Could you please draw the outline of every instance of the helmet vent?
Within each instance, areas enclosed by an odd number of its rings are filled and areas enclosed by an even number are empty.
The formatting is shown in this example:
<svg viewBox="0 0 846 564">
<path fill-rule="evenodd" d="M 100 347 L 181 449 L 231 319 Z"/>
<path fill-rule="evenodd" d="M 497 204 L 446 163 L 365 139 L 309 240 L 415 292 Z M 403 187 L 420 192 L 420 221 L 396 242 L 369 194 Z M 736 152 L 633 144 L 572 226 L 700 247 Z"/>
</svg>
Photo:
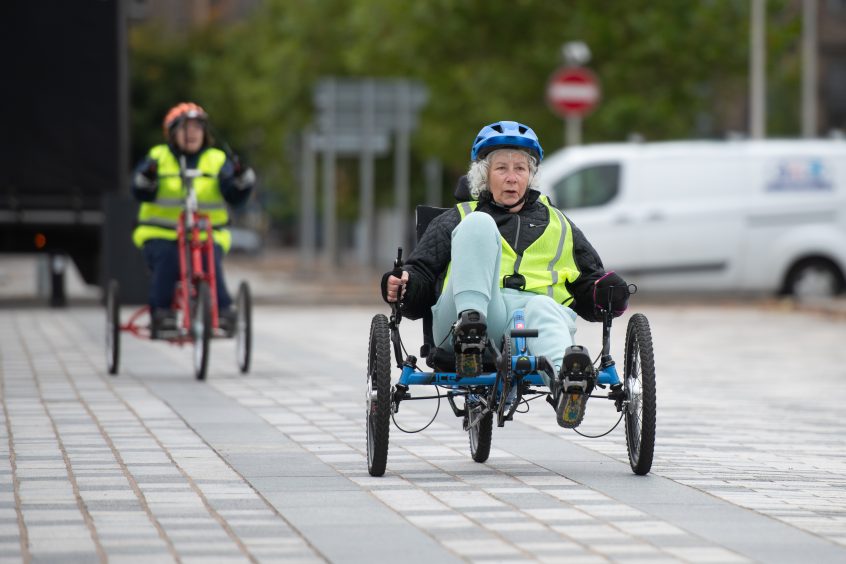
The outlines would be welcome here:
<svg viewBox="0 0 846 564">
<path fill-rule="evenodd" d="M 528 129 L 528 128 L 522 125 L 519 125 L 518 128 L 520 134 L 525 134 Z"/>
<path fill-rule="evenodd" d="M 495 130 L 501 134 L 504 132 L 502 126 L 500 124 L 496 124 L 491 126 L 491 128 Z"/>
</svg>

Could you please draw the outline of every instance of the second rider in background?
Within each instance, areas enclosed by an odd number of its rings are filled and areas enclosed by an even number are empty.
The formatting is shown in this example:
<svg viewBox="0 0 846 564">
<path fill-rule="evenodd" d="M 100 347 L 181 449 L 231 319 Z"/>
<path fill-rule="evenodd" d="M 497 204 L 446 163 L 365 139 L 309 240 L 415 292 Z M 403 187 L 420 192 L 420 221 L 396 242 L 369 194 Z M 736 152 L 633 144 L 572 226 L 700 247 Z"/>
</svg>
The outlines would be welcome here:
<svg viewBox="0 0 846 564">
<path fill-rule="evenodd" d="M 231 298 L 227 290 L 222 265 L 222 257 L 231 247 L 231 235 L 226 227 L 230 221 L 226 205 L 239 206 L 247 201 L 255 183 L 255 174 L 251 168 L 242 166 L 239 158 L 212 146 L 213 141 L 208 129 L 208 115 L 199 105 L 186 101 L 175 106 L 168 111 L 163 121 L 163 130 L 166 143 L 154 146 L 135 169 L 132 185 L 133 194 L 141 203 L 132 241 L 141 249 L 151 274 L 151 285 L 149 295 L 153 338 L 161 329 L 175 329 L 175 314 L 171 308 L 175 289 L 179 276 L 179 260 L 177 238 L 177 223 L 183 208 L 184 195 L 180 171 L 180 159 L 184 156 L 187 169 L 196 169 L 203 174 L 193 180 L 199 211 L 208 214 L 213 227 L 214 255 L 220 327 L 230 332 L 235 321 Z"/>
</svg>

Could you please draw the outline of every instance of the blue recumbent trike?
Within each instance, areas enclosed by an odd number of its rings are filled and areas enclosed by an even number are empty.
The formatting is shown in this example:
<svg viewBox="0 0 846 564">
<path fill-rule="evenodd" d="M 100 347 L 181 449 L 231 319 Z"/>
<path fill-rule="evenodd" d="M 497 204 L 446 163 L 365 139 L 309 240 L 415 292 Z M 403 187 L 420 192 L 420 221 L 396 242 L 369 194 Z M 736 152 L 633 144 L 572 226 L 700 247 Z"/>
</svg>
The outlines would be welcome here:
<svg viewBox="0 0 846 564">
<path fill-rule="evenodd" d="M 488 338 L 483 357 L 483 367 L 480 376 L 458 377 L 453 351 L 436 347 L 432 334 L 432 314 L 423 318 L 424 342 L 420 352 L 431 372 L 422 371 L 417 365 L 418 359 L 412 355 L 403 356 L 399 327 L 402 316 L 402 304 L 393 303 L 390 319 L 384 314 L 375 314 L 370 327 L 367 373 L 366 416 L 367 460 L 369 473 L 374 476 L 382 476 L 386 469 L 391 419 L 403 401 L 443 398 L 442 388 L 455 416 L 462 418 L 464 430 L 468 432 L 471 457 L 477 462 L 486 462 L 490 453 L 494 415 L 499 428 L 512 419 L 520 405 L 541 396 L 554 405 L 566 394 L 585 394 L 590 398 L 601 397 L 611 400 L 625 423 L 625 433 L 630 465 L 635 474 L 646 475 L 651 469 L 654 447 L 656 411 L 655 372 L 651 332 L 647 318 L 638 312 L 630 317 L 626 333 L 622 380 L 610 353 L 610 337 L 613 315 L 610 307 L 601 308 L 603 315 L 602 352 L 592 363 L 582 347 L 570 347 L 565 355 L 565 375 L 561 380 L 545 357 L 532 355 L 527 346 L 527 339 L 538 335 L 537 330 L 526 327 L 520 309 L 513 316 L 513 326 L 498 345 Z M 419 239 L 431 219 L 444 209 L 417 206 L 417 234 Z M 411 397 L 409 391 L 411 386 L 436 386 L 437 395 Z M 391 384 L 392 348 L 396 367 L 402 370 L 396 385 Z M 400 248 L 394 268 L 399 275 L 402 262 Z M 568 363 L 568 358 L 581 358 L 582 362 Z M 547 387 L 542 374 L 548 376 L 551 386 Z M 621 288 L 620 291 L 635 292 L 635 288 Z M 609 391 L 597 394 L 597 389 Z"/>
</svg>

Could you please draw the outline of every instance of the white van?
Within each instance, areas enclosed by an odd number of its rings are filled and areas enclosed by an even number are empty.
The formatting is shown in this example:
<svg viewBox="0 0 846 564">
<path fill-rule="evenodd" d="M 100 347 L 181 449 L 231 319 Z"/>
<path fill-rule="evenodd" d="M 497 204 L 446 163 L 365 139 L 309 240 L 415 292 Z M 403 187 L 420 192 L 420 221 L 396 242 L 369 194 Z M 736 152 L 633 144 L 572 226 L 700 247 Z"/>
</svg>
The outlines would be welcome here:
<svg viewBox="0 0 846 564">
<path fill-rule="evenodd" d="M 607 269 L 614 270 L 646 291 L 735 291 L 761 293 L 792 293 L 798 296 L 827 296 L 844 292 L 846 267 L 846 141 L 841 140 L 775 141 L 704 141 L 589 145 L 565 149 L 543 160 L 538 177 L 540 188 L 581 229 L 600 254 Z"/>
</svg>

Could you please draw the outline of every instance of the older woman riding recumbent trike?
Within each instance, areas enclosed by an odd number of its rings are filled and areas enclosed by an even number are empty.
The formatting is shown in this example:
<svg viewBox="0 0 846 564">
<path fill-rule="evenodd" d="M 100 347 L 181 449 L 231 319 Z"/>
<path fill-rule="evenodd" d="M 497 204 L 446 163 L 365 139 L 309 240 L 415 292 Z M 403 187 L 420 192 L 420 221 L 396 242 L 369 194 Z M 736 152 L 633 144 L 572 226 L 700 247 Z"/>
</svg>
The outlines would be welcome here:
<svg viewBox="0 0 846 564">
<path fill-rule="evenodd" d="M 582 421 L 588 399 L 602 388 L 626 421 L 626 437 L 632 470 L 642 475 L 651 469 L 655 422 L 654 362 L 648 321 L 640 313 L 631 317 L 627 331 L 624 371 L 622 381 L 610 354 L 611 320 L 626 309 L 631 288 L 618 275 L 604 270 L 601 260 L 579 229 L 530 186 L 544 153 L 532 129 L 515 122 L 498 122 L 482 129 L 473 144 L 467 184 L 455 194 L 461 203 L 447 210 L 418 207 L 418 243 L 404 265 L 398 256 L 394 270 L 385 274 L 382 281 L 383 298 L 392 305 L 392 316 L 376 315 L 371 326 L 367 379 L 367 464 L 371 475 L 382 475 L 386 467 L 390 419 L 404 401 L 441 397 L 442 388 L 455 415 L 461 418 L 469 434 L 471 455 L 478 463 L 488 459 L 494 416 L 501 427 L 530 399 L 546 396 L 561 427 L 576 429 Z M 412 355 L 403 356 L 398 326 L 403 316 L 424 319 L 424 345 L 421 352 L 432 372 L 423 372 Z M 574 342 L 576 314 L 588 320 L 603 322 L 602 354 L 593 362 L 585 349 Z M 412 397 L 409 388 L 422 385 L 436 385 L 437 396 Z M 390 348 L 402 373 L 393 387 L 390 378 Z"/>
</svg>

